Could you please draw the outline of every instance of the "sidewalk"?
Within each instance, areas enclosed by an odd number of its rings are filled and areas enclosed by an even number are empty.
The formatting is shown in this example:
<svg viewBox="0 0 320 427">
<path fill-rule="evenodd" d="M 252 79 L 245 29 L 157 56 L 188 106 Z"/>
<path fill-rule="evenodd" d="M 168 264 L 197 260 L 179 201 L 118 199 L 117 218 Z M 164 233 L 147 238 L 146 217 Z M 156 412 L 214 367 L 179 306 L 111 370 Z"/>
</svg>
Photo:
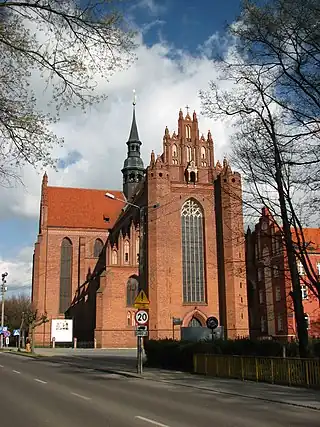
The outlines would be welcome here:
<svg viewBox="0 0 320 427">
<path fill-rule="evenodd" d="M 176 385 L 210 391 L 210 392 L 234 395 L 276 403 L 280 403 L 303 407 L 311 409 L 315 409 L 320 411 L 320 391 L 307 389 L 247 381 L 229 379 L 215 378 L 175 371 L 160 370 L 152 368 L 145 368 L 143 373 L 142 378 L 147 380 L 158 381 Z M 137 373 L 130 371 L 125 371 L 121 369 L 112 369 L 101 367 L 101 370 L 111 372 L 129 377 L 137 378 L 141 378 Z"/>
</svg>

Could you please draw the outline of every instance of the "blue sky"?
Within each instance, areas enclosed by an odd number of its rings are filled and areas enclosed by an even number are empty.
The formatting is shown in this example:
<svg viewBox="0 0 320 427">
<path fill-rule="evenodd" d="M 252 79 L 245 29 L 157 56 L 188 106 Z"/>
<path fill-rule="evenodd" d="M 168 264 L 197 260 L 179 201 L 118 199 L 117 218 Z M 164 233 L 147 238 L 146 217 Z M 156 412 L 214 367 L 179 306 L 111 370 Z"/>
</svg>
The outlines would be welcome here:
<svg viewBox="0 0 320 427">
<path fill-rule="evenodd" d="M 152 49 L 159 51 L 159 46 L 169 45 L 177 53 L 182 50 L 189 61 L 202 55 L 199 46 L 204 46 L 208 40 L 218 34 L 223 35 L 226 23 L 232 23 L 239 13 L 240 0 L 200 0 L 196 2 L 192 0 L 125 0 L 122 7 L 129 21 L 134 23 L 143 35 L 142 39 L 145 47 L 144 54 L 149 56 Z M 41 182 L 41 174 L 36 175 L 32 172 L 25 172 L 25 186 L 19 188 L 1 189 L 0 194 L 2 205 L 0 213 L 0 268 L 9 269 L 8 286 L 11 291 L 17 292 L 24 291 L 29 292 L 31 283 L 31 271 L 32 249 L 37 236 L 38 228 L 38 210 Z M 65 154 L 59 162 L 61 173 L 60 177 L 52 181 L 53 172 L 49 174 L 49 183 L 60 184 L 71 186 L 81 186 L 110 188 L 106 178 L 117 174 L 116 183 L 111 186 L 121 188 L 121 161 L 104 169 L 99 178 L 92 179 L 87 175 L 87 181 L 81 182 L 84 172 L 79 170 L 81 162 L 86 162 L 86 156 L 73 139 L 66 142 Z M 116 82 L 117 90 L 115 95 L 109 96 L 114 110 L 116 110 L 115 99 L 122 105 L 124 99 L 131 96 L 127 77 Z M 174 111 L 197 98 L 197 92 L 200 88 L 195 78 L 194 88 L 190 90 L 190 97 L 185 96 L 176 100 L 171 97 L 170 101 L 174 106 Z M 113 146 L 108 148 L 109 155 L 116 150 L 121 160 L 125 150 L 125 135 L 130 124 L 131 116 L 129 102 L 125 112 L 126 122 L 123 132 L 123 147 Z M 143 122 L 143 115 L 141 106 L 138 110 L 138 126 L 142 129 L 144 138 L 161 140 L 162 134 L 149 135 L 148 127 Z M 67 119 L 62 120 L 61 127 L 64 136 L 77 135 L 74 117 L 68 124 Z M 98 128 L 94 123 L 94 117 L 89 115 L 88 130 L 82 131 L 83 134 L 88 133 L 90 138 L 94 139 L 89 130 L 93 127 Z M 148 88 L 144 87 L 147 78 L 142 77 L 140 93 L 142 98 L 146 99 Z M 171 120 L 164 113 L 160 113 L 160 109 L 165 108 L 160 102 L 158 110 L 161 117 L 161 128 L 166 125 L 165 120 Z M 71 173 L 67 167 L 73 164 L 78 167 L 78 176 L 69 179 Z M 159 83 L 165 85 L 168 80 L 168 76 L 164 77 L 162 81 L 152 83 L 152 76 L 148 76 L 149 80 L 149 86 Z M 144 64 L 141 58 L 140 70 L 148 70 L 148 61 Z M 199 67 L 209 67 L 207 62 L 199 63 Z M 139 82 L 136 75 L 133 79 L 139 87 Z M 81 127 L 82 118 L 77 121 Z M 175 58 L 171 58 L 170 67 Z M 150 104 L 143 107 L 149 108 Z M 102 145 L 105 143 L 102 137 Z M 180 75 L 181 81 L 184 76 Z"/>
</svg>

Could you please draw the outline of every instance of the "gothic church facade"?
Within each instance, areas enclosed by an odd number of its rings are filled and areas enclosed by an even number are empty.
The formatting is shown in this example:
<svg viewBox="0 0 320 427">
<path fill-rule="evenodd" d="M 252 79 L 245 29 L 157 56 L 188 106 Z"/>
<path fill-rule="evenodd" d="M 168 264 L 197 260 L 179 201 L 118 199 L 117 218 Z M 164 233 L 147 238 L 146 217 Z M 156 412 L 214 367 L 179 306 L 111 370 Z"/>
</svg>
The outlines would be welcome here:
<svg viewBox="0 0 320 427">
<path fill-rule="evenodd" d="M 43 177 L 40 209 L 39 232 L 34 252 L 32 292 L 32 301 L 39 312 L 46 312 L 49 319 L 68 317 L 74 318 L 74 334 L 78 341 L 96 342 L 98 347 L 134 347 L 136 342 L 134 334 L 134 300 L 140 286 L 144 288 L 150 300 L 150 338 L 173 337 L 173 318 L 182 319 L 182 326 L 205 326 L 206 318 L 212 315 L 218 318 L 228 338 L 248 335 L 248 311 L 247 302 L 241 180 L 240 174 L 232 171 L 226 159 L 221 163 L 214 160 L 214 146 L 211 132 L 200 136 L 197 115 L 179 112 L 177 132 L 170 133 L 165 127 L 162 154 L 157 156 L 152 151 L 149 165 L 145 167 L 140 155 L 141 142 L 139 137 L 134 106 L 130 135 L 127 143 L 128 151 L 122 170 L 123 191 L 55 187 L 49 186 L 47 174 Z M 35 337 L 37 345 L 48 345 L 50 341 L 50 322 L 37 328 Z M 143 233 L 143 252 L 140 257 L 140 232 Z M 139 279 L 139 260 L 142 266 Z"/>
</svg>

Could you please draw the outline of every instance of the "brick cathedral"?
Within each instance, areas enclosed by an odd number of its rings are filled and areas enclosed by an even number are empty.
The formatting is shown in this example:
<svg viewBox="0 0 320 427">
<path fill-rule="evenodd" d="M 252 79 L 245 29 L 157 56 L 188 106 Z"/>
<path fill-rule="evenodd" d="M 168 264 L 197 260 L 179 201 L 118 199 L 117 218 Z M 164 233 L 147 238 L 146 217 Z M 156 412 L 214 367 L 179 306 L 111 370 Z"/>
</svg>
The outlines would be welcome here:
<svg viewBox="0 0 320 427">
<path fill-rule="evenodd" d="M 163 151 L 161 155 L 151 153 L 149 165 L 145 167 L 140 155 L 141 142 L 139 137 L 134 103 L 131 129 L 127 145 L 127 154 L 122 170 L 124 188 L 120 191 L 57 187 L 49 186 L 47 174 L 43 176 L 40 209 L 39 232 L 34 252 L 32 290 L 32 300 L 39 313 L 47 312 L 48 318 L 74 318 L 74 336 L 80 341 L 91 342 L 95 339 L 98 347 L 134 347 L 136 343 L 134 332 L 134 312 L 133 303 L 139 289 L 139 276 L 140 221 L 143 220 L 143 267 L 140 271 L 144 276 L 142 282 L 150 301 L 150 338 L 173 338 L 173 318 L 180 318 L 183 326 L 204 327 L 208 315 L 216 316 L 224 328 L 225 337 L 248 336 L 248 309 L 247 304 L 241 180 L 240 175 L 232 170 L 227 160 L 215 162 L 213 140 L 210 130 L 206 136 L 199 134 L 197 115 L 179 112 L 177 131 L 170 133 L 166 126 L 163 138 Z M 36 345 L 50 344 L 50 322 L 37 327 L 35 335 Z M 106 197 L 106 191 L 115 198 Z"/>
</svg>

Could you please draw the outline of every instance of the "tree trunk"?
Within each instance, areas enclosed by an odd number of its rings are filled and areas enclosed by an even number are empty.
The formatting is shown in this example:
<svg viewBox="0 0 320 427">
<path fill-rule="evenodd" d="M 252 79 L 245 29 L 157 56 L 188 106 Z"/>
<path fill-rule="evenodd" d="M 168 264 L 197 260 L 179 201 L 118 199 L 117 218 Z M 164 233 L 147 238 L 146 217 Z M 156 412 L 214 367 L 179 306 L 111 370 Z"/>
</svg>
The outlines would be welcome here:
<svg viewBox="0 0 320 427">
<path fill-rule="evenodd" d="M 294 309 L 299 345 L 299 353 L 301 358 L 305 358 L 309 356 L 308 341 L 308 332 L 304 314 L 302 296 L 299 273 L 298 272 L 292 236 L 285 196 L 283 185 L 282 166 L 280 154 L 276 143 L 274 143 L 275 153 L 276 180 L 278 191 L 279 201 L 283 226 L 283 231 L 284 237 L 288 260 L 288 264 L 292 283 L 292 291 L 291 295 L 293 299 Z"/>
<path fill-rule="evenodd" d="M 32 323 L 31 328 L 31 353 L 34 354 L 34 347 L 35 349 L 34 342 L 34 335 L 35 327 Z"/>
</svg>

